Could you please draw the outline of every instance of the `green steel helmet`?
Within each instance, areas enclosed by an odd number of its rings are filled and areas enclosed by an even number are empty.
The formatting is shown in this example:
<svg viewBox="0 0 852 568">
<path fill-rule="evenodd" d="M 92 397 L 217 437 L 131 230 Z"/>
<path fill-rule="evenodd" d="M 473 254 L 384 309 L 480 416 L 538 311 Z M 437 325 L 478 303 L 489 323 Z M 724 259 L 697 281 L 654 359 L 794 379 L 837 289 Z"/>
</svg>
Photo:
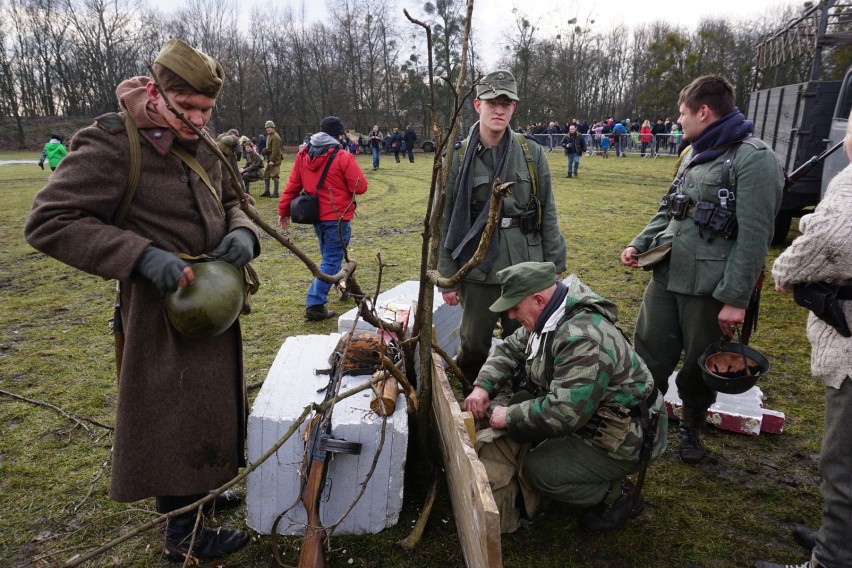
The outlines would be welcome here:
<svg viewBox="0 0 852 568">
<path fill-rule="evenodd" d="M 767 358 L 757 350 L 740 342 L 735 342 L 723 337 L 720 341 L 711 343 L 698 359 L 705 384 L 713 390 L 728 394 L 741 394 L 747 391 L 755 385 L 760 377 L 769 372 L 771 366 Z"/>
<path fill-rule="evenodd" d="M 194 264 L 192 268 L 195 276 L 194 282 L 167 295 L 165 301 L 167 316 L 173 327 L 182 335 L 193 338 L 209 338 L 219 335 L 231 326 L 238 318 L 243 308 L 245 283 L 242 273 L 231 264 L 219 260 Z"/>
</svg>

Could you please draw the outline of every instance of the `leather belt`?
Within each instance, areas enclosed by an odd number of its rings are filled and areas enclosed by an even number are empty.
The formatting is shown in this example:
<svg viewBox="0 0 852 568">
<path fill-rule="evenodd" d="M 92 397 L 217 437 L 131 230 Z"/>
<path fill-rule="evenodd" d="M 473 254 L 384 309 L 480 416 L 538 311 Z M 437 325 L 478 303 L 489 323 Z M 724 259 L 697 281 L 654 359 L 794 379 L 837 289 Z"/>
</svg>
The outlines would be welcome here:
<svg viewBox="0 0 852 568">
<path fill-rule="evenodd" d="M 500 228 L 503 229 L 516 228 L 520 226 L 520 219 L 516 217 L 501 217 L 500 224 Z"/>
</svg>

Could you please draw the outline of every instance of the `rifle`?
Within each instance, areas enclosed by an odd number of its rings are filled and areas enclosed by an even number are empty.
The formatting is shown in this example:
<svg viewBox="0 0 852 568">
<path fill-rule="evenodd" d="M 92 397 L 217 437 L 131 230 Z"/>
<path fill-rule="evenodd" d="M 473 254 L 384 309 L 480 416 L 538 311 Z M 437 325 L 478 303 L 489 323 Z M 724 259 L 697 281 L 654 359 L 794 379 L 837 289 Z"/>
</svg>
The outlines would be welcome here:
<svg viewBox="0 0 852 568">
<path fill-rule="evenodd" d="M 307 514 L 307 523 L 301 546 L 298 568 L 324 568 L 328 565 L 325 546 L 327 538 L 327 534 L 319 513 L 320 500 L 326 484 L 328 464 L 334 453 L 360 454 L 362 443 L 349 442 L 331 437 L 331 421 L 333 405 L 327 408 L 322 414 L 315 417 L 310 424 L 311 433 L 307 443 L 308 452 L 302 490 L 302 501 Z M 338 351 L 334 353 L 329 382 L 325 388 L 324 404 L 337 396 L 345 367 L 342 363 L 343 353 Z"/>
<path fill-rule="evenodd" d="M 749 303 L 746 310 L 740 338 L 743 344 L 748 345 L 752 332 L 757 330 L 757 325 L 761 294 L 765 278 L 765 268 L 762 268 L 756 283 L 751 294 Z"/>
<path fill-rule="evenodd" d="M 822 161 L 842 146 L 844 142 L 842 140 L 820 154 L 812 157 L 788 175 L 785 172 L 785 182 L 783 190 L 786 191 L 797 181 L 803 177 L 812 169 Z"/>
</svg>

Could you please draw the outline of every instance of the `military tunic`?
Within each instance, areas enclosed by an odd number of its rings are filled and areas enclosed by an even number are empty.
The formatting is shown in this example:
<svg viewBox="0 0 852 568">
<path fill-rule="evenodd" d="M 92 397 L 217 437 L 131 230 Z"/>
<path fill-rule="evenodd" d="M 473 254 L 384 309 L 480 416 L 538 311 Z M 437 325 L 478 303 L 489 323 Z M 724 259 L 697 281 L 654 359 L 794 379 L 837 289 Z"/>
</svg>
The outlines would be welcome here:
<svg viewBox="0 0 852 568">
<path fill-rule="evenodd" d="M 504 268 L 525 261 L 549 261 L 555 263 L 557 273 L 566 271 L 566 245 L 559 226 L 551 184 L 551 176 L 546 157 L 537 143 L 528 142 L 537 177 L 537 192 L 541 207 L 541 230 L 524 234 L 518 226 L 498 229 L 494 237 L 499 240 L 499 253 L 487 273 L 477 266 L 461 281 L 460 292 L 463 311 L 460 333 L 460 346 L 457 362 L 472 382 L 487 357 L 495 324 L 500 318 L 505 338 L 519 326 L 504 314 L 494 314 L 487 309 L 501 294 L 496 272 Z M 511 145 L 508 169 L 509 179 L 500 181 L 513 181 L 512 193 L 503 199 L 501 213 L 504 218 L 516 218 L 527 208 L 533 197 L 532 181 L 523 150 L 515 135 L 511 133 Z M 454 190 L 460 167 L 459 153 L 455 152 L 447 183 L 447 191 L 441 225 L 441 245 L 439 249 L 438 270 L 443 277 L 453 276 L 468 258 L 452 259 L 451 250 L 444 246 L 455 202 Z M 466 152 L 475 152 L 471 173 L 473 180 L 471 203 L 487 209 L 490 200 L 497 148 L 478 148 L 467 148 Z"/>
<path fill-rule="evenodd" d="M 738 224 L 737 238 L 712 237 L 706 229 L 701 231 L 692 218 L 668 219 L 666 206 L 662 205 L 646 227 L 630 244 L 641 252 L 669 243 L 673 246 L 667 259 L 653 266 L 653 278 L 645 292 L 635 334 L 636 349 L 653 373 L 655 382 L 662 391 L 666 391 L 669 379 L 684 352 L 683 363 L 677 379 L 678 389 L 685 406 L 704 410 L 715 401 L 715 392 L 704 385 L 697 359 L 710 343 L 719 339 L 718 314 L 725 304 L 741 308 L 747 307 L 754 286 L 763 266 L 774 228 L 774 218 L 780 207 L 783 184 L 783 173 L 773 151 L 761 140 L 749 137 L 739 147 L 729 174 L 735 191 L 734 205 Z M 690 166 L 692 154 L 689 150 L 678 169 L 678 175 L 683 175 L 682 192 L 689 196 L 692 207 L 699 201 L 720 204 L 718 193 L 726 153 L 706 163 Z"/>
<path fill-rule="evenodd" d="M 263 175 L 264 180 L 272 179 L 277 180 L 280 178 L 280 167 L 283 156 L 283 146 L 282 141 L 277 131 L 273 131 L 267 138 L 265 147 L 262 154 L 267 157 L 267 165 Z"/>
</svg>

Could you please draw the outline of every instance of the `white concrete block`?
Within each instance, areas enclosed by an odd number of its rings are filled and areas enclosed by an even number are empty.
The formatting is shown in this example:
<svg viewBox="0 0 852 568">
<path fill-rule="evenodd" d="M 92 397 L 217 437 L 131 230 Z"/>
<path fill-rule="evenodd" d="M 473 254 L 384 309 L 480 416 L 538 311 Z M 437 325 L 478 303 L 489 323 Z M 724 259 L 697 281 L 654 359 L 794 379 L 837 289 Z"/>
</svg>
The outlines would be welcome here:
<svg viewBox="0 0 852 568">
<path fill-rule="evenodd" d="M 316 375 L 314 371 L 328 368 L 328 357 L 338 342 L 340 334 L 289 337 L 283 344 L 254 403 L 248 422 L 247 450 L 249 463 L 254 463 L 281 438 L 310 403 L 323 401 L 324 393 L 318 391 L 328 383 L 329 375 Z M 352 503 L 373 462 L 382 434 L 382 420 L 369 409 L 371 391 L 367 390 L 340 401 L 333 411 L 331 436 L 363 444 L 360 455 L 336 454 L 329 463 L 326 488 L 321 501 L 320 515 L 324 525 L 336 523 Z M 304 432 L 307 421 L 282 446 L 279 450 L 247 478 L 247 525 L 262 534 L 270 534 L 275 518 L 284 513 L 278 528 L 279 534 L 298 535 L 304 532 L 306 514 L 300 499 L 301 482 L 300 471 L 304 457 Z M 405 463 L 408 437 L 408 425 L 404 398 L 400 393 L 396 412 L 385 422 L 383 447 L 371 479 L 359 501 L 337 529 L 337 533 L 352 534 L 375 533 L 396 524 L 402 507 Z M 369 380 L 370 376 L 343 376 L 340 392 Z"/>
<path fill-rule="evenodd" d="M 783 431 L 784 413 L 763 408 L 764 396 L 762 390 L 756 385 L 744 393 L 736 395 L 718 393 L 716 402 L 709 408 L 706 414 L 706 421 L 720 429 L 751 435 L 758 435 L 762 432 L 779 433 Z M 669 389 L 664 398 L 670 418 L 680 419 L 683 404 L 678 394 L 675 381 L 676 377 L 676 371 L 669 379 Z"/>
<path fill-rule="evenodd" d="M 452 357 L 456 355 L 459 345 L 458 332 L 461 320 L 461 306 L 450 306 L 445 303 L 437 286 L 434 290 L 433 313 L 433 323 L 435 327 L 437 344 Z M 390 321 L 394 321 L 396 312 L 400 309 L 410 309 L 408 329 L 412 329 L 415 312 L 413 307 L 418 298 L 419 286 L 419 281 L 406 281 L 378 295 L 376 308 L 380 318 Z M 338 318 L 338 333 L 344 333 L 352 330 L 357 314 L 357 308 L 352 308 Z M 376 329 L 368 323 L 359 318 L 355 329 L 372 330 Z"/>
</svg>

